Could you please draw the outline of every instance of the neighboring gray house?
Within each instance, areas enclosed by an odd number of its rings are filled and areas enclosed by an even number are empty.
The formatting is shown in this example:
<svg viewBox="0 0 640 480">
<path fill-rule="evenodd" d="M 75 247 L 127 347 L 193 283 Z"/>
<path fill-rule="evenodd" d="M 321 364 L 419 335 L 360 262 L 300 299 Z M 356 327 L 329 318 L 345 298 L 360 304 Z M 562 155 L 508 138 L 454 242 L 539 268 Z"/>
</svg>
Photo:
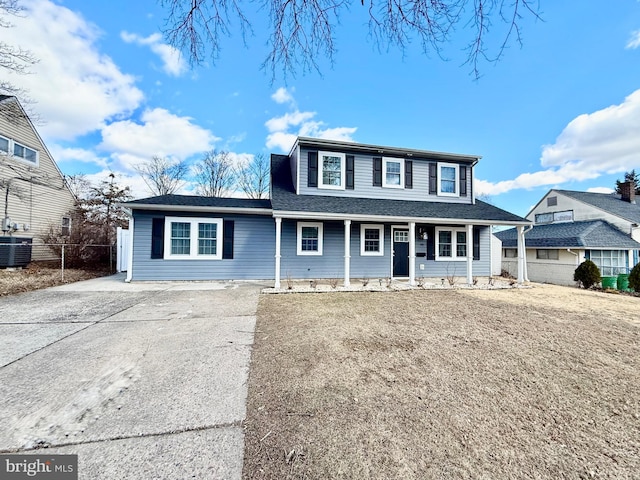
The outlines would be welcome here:
<svg viewBox="0 0 640 480">
<path fill-rule="evenodd" d="M 586 259 L 590 259 L 599 266 L 602 276 L 610 276 L 628 272 L 639 261 L 638 256 L 640 249 L 640 206 L 636 202 L 632 185 L 628 183 L 623 186 L 624 195 L 583 192 L 553 189 L 546 194 L 526 217 L 534 223 L 534 229 L 525 233 L 528 277 L 533 281 L 570 285 L 574 284 L 573 274 L 577 266 Z M 517 272 L 516 249 L 516 231 L 512 229 L 495 234 L 502 241 L 503 253 L 502 268 L 513 273 Z"/>
<path fill-rule="evenodd" d="M 128 273 L 128 280 L 273 279 L 277 288 L 284 278 L 304 279 L 341 278 L 346 286 L 352 278 L 390 277 L 415 283 L 417 277 L 441 278 L 447 276 L 464 277 L 469 284 L 475 276 L 491 276 L 491 227 L 498 225 L 516 226 L 521 233 L 530 221 L 475 199 L 473 188 L 474 166 L 481 157 L 299 137 L 290 154 L 271 156 L 271 200 L 258 200 L 170 195 L 132 201 L 123 205 L 131 211 L 132 251 Z M 523 255 L 519 279 L 524 280 Z"/>
</svg>

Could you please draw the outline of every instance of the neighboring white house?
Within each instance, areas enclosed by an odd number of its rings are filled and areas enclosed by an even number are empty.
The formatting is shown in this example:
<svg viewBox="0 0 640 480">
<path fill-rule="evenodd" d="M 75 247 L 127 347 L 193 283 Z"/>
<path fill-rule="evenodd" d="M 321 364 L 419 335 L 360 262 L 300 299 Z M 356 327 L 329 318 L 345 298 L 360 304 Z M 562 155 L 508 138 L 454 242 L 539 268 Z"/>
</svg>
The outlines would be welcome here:
<svg viewBox="0 0 640 480">
<path fill-rule="evenodd" d="M 68 214 L 73 208 L 75 198 L 69 189 L 61 172 L 28 116 L 16 98 L 11 96 L 0 95 L 0 215 L 2 222 L 0 233 L 0 243 L 13 242 L 17 239 L 32 239 L 34 244 L 41 243 L 40 238 L 51 225 L 66 231 L 73 228 Z M 33 252 L 33 259 L 44 259 L 51 256 L 51 252 L 44 248 L 35 248 Z"/>
<path fill-rule="evenodd" d="M 577 266 L 586 259 L 591 259 L 600 269 L 603 276 L 615 275 L 628 272 L 637 263 L 640 249 L 640 206 L 636 202 L 634 189 L 630 182 L 623 185 L 623 194 L 607 194 L 551 189 L 529 213 L 526 218 L 534 222 L 534 228 L 525 234 L 528 277 L 531 281 L 568 285 L 574 284 L 573 274 Z M 495 234 L 502 242 L 502 268 L 512 273 L 517 269 L 516 232 L 512 229 Z"/>
</svg>

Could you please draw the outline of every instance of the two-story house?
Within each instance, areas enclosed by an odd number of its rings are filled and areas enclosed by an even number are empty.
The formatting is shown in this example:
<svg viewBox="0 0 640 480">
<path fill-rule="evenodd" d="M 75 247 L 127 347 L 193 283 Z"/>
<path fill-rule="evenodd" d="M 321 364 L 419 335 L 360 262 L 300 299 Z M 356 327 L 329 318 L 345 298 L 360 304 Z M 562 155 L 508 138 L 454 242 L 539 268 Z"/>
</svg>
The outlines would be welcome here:
<svg viewBox="0 0 640 480">
<path fill-rule="evenodd" d="M 52 226 L 68 231 L 71 227 L 69 213 L 73 208 L 75 200 L 54 160 L 29 117 L 16 98 L 12 96 L 0 95 L 0 213 L 2 220 L 0 235 L 0 266 L 25 266 L 23 263 L 12 265 L 8 252 L 16 247 L 6 246 L 15 243 L 22 244 L 24 238 L 36 245 L 40 243 L 40 237 Z M 52 257 L 52 251 L 44 248 L 33 248 L 32 259 L 46 259 Z M 17 256 L 24 260 L 22 255 Z"/>
<path fill-rule="evenodd" d="M 636 203 L 634 186 L 629 181 L 621 186 L 623 194 L 608 194 L 552 189 L 535 205 L 526 218 L 534 223 L 534 228 L 526 234 L 526 264 L 529 278 L 534 281 L 566 285 L 574 285 L 573 274 L 578 265 L 586 259 L 592 260 L 600 269 L 602 276 L 614 276 L 620 273 L 626 273 L 639 262 L 640 242 L 640 205 Z M 503 269 L 516 273 L 517 266 L 517 232 L 511 229 L 495 234 L 502 241 L 503 253 Z"/>
<path fill-rule="evenodd" d="M 273 279 L 279 288 L 283 278 L 304 279 L 339 278 L 348 286 L 352 278 L 383 278 L 404 279 L 414 285 L 417 277 L 434 278 L 461 277 L 471 284 L 473 277 L 492 275 L 491 227 L 495 225 L 514 225 L 521 234 L 531 222 L 475 198 L 473 188 L 474 167 L 480 156 L 446 153 L 300 137 L 288 155 L 271 155 L 271 200 L 258 200 L 168 195 L 124 203 L 131 212 L 132 250 L 128 272 L 128 280 L 189 279 Z M 525 278 L 522 264 L 520 280 Z"/>
</svg>

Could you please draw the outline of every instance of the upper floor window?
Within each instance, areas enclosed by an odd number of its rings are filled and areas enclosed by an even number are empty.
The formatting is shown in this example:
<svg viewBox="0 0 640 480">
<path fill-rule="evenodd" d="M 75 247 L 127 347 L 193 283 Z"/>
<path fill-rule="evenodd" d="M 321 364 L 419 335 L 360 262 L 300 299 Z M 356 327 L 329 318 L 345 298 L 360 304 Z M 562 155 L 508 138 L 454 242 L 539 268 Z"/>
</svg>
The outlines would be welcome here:
<svg viewBox="0 0 640 480">
<path fill-rule="evenodd" d="M 439 163 L 438 166 L 438 195 L 451 196 L 459 196 L 460 193 L 458 189 L 459 179 L 459 172 L 458 165 L 443 163 Z"/>
<path fill-rule="evenodd" d="M 392 188 L 404 188 L 404 159 L 387 158 L 383 158 L 383 187 Z"/>
<path fill-rule="evenodd" d="M 221 240 L 222 236 L 222 219 L 175 217 L 166 217 L 165 222 L 165 237 L 170 240 L 165 244 L 164 259 L 210 259 L 217 260 L 222 258 Z"/>
<path fill-rule="evenodd" d="M 345 189 L 345 155 L 340 153 L 324 152 L 319 152 L 319 175 L 318 188 L 334 189 Z"/>
<path fill-rule="evenodd" d="M 70 236 L 71 232 L 71 217 L 65 216 L 63 216 L 61 220 L 61 232 L 62 236 Z"/>
<path fill-rule="evenodd" d="M 9 153 L 9 139 L 2 137 L 0 137 L 0 153 L 7 154 Z"/>
<path fill-rule="evenodd" d="M 297 255 L 322 255 L 323 245 L 323 224 L 319 222 L 298 222 L 297 231 Z"/>
<path fill-rule="evenodd" d="M 30 163 L 37 166 L 39 157 L 38 152 L 35 150 L 20 144 L 10 139 L 4 137 L 0 137 L 0 153 L 7 155 L 12 154 L 13 158 Z"/>
</svg>

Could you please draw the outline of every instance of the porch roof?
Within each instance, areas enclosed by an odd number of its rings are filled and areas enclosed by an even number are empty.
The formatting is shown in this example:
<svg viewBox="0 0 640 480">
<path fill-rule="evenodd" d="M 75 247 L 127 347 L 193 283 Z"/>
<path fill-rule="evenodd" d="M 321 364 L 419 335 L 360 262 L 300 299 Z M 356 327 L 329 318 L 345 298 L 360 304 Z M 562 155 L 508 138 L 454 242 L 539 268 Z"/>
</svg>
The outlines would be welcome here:
<svg viewBox="0 0 640 480">
<path fill-rule="evenodd" d="M 439 202 L 343 197 L 316 195 L 296 195 L 291 176 L 288 157 L 283 155 L 272 155 L 272 183 L 271 200 L 274 216 L 301 218 L 336 218 L 368 219 L 385 221 L 400 221 L 409 220 L 430 222 L 435 221 L 441 222 L 445 220 L 451 223 L 491 224 L 504 225 L 531 225 L 530 221 L 477 199 L 475 204 L 467 204 Z"/>
</svg>

